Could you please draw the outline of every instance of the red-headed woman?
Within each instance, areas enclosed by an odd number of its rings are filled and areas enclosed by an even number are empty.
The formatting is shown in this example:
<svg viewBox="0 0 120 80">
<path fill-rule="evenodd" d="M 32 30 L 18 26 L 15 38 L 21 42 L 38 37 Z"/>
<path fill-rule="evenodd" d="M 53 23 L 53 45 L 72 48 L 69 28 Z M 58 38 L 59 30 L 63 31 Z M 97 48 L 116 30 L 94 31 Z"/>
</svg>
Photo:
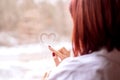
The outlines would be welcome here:
<svg viewBox="0 0 120 80">
<path fill-rule="evenodd" d="M 49 75 L 48 80 L 120 80 L 120 0 L 71 0 L 70 8 L 70 12 L 73 20 L 73 28 L 72 43 L 74 55 L 74 57 L 68 57 L 69 55 L 69 51 L 68 51 L 64 48 L 63 48 L 58 51 L 57 51 L 50 47 L 48 48 L 55 54 L 54 56 L 55 58 L 54 59 L 56 63 L 56 65 L 58 65 L 55 70 L 52 71 Z M 61 58 L 62 62 L 60 64 L 60 62 L 58 58 Z"/>
</svg>

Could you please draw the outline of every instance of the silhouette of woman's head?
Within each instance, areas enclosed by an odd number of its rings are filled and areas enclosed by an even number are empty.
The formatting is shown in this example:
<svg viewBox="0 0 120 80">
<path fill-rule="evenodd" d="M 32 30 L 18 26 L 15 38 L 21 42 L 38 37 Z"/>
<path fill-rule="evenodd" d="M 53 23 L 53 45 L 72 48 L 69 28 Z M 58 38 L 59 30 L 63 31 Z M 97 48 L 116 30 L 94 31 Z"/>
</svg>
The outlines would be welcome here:
<svg viewBox="0 0 120 80">
<path fill-rule="evenodd" d="M 109 51 L 113 50 L 114 48 L 119 49 L 120 49 L 120 0 L 71 0 L 70 8 L 70 12 L 72 17 L 74 26 L 73 29 L 73 38 L 72 36 L 73 47 L 74 55 L 76 56 L 80 54 L 81 55 L 92 53 L 92 52 L 100 50 L 101 48 L 105 48 Z"/>
</svg>

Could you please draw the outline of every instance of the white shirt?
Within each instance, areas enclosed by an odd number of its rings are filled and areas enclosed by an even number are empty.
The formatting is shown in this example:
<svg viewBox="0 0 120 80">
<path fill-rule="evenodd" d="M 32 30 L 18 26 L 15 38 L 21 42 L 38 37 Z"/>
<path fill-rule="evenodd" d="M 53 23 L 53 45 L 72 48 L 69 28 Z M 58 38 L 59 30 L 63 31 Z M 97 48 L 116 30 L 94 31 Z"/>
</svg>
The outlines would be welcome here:
<svg viewBox="0 0 120 80">
<path fill-rule="evenodd" d="M 52 71 L 49 76 L 48 79 L 49 80 L 120 80 L 120 51 L 119 51 L 115 49 L 113 51 L 109 52 L 107 50 L 103 49 L 97 52 L 95 52 L 91 54 L 81 56 L 72 58 L 72 57 L 66 59 L 61 62 L 63 63 L 60 63 L 58 67 L 57 67 L 53 70 Z"/>
</svg>

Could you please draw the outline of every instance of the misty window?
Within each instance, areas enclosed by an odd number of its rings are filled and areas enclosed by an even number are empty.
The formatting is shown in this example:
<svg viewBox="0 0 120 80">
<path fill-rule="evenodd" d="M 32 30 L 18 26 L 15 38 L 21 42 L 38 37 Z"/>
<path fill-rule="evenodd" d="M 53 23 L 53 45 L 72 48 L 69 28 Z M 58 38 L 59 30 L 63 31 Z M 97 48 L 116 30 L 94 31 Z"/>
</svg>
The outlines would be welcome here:
<svg viewBox="0 0 120 80">
<path fill-rule="evenodd" d="M 49 45 L 53 46 L 56 50 L 64 46 L 68 49 L 72 50 L 71 49 L 71 40 L 72 26 L 72 22 L 71 17 L 69 11 L 69 4 L 70 0 L 0 0 L 0 80 L 40 80 L 44 73 L 47 71 L 51 70 L 55 66 L 54 62 L 52 58 L 52 52 L 48 49 L 48 45 Z"/>
</svg>

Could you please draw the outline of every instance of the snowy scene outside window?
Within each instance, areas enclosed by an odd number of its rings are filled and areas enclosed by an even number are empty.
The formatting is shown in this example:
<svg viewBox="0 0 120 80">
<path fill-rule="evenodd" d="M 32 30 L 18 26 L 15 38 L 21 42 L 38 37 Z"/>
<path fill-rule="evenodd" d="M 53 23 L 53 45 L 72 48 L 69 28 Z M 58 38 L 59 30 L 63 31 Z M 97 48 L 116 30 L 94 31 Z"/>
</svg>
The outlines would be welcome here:
<svg viewBox="0 0 120 80">
<path fill-rule="evenodd" d="M 71 51 L 71 40 L 72 26 L 72 22 L 71 17 L 69 11 L 69 1 L 71 0 L 0 0 L 0 80 L 41 80 L 42 77 L 45 72 L 50 70 L 54 68 L 55 64 L 52 58 L 52 56 L 51 52 L 48 48 L 48 45 L 50 45 L 56 49 L 57 50 L 63 46 L 67 48 L 67 49 Z"/>
</svg>

